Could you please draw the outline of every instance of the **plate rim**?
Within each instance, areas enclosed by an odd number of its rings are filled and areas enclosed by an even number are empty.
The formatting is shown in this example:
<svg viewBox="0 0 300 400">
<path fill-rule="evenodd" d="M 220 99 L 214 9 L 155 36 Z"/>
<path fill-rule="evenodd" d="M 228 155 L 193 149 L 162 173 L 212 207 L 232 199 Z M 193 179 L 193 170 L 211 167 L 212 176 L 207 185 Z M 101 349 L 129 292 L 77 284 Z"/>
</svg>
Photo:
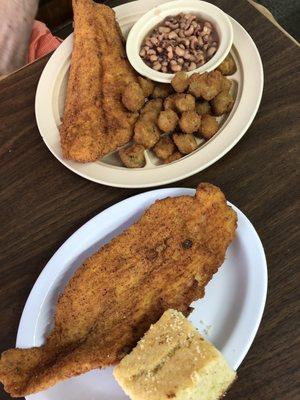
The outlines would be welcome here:
<svg viewBox="0 0 300 400">
<path fill-rule="evenodd" d="M 121 207 L 137 199 L 143 199 L 153 198 L 155 202 L 158 199 L 169 197 L 175 197 L 183 195 L 194 195 L 196 189 L 175 187 L 147 191 L 130 197 L 115 204 L 98 213 L 87 221 L 68 237 L 54 253 L 46 264 L 36 280 L 31 290 L 24 307 L 20 320 L 17 335 L 16 346 L 25 347 L 19 345 L 25 339 L 21 337 L 26 336 L 30 325 L 32 332 L 32 339 L 33 344 L 27 345 L 30 346 L 34 345 L 34 340 L 37 320 L 42 306 L 47 296 L 47 291 L 43 293 L 41 302 L 35 305 L 36 297 L 41 297 L 39 288 L 47 283 L 48 290 L 51 290 L 53 283 L 57 277 L 57 273 L 52 272 L 60 269 L 62 264 L 54 263 L 56 258 L 60 256 L 71 243 L 100 218 L 105 218 L 105 214 L 110 214 L 114 208 Z M 267 262 L 263 246 L 259 236 L 252 223 L 247 217 L 239 208 L 228 202 L 228 203 L 247 223 L 248 227 L 255 236 L 258 246 L 257 250 L 261 259 L 261 273 L 262 285 L 259 293 L 260 299 L 258 303 L 258 308 L 253 325 L 247 343 L 243 348 L 233 367 L 237 369 L 245 358 L 254 340 L 260 326 L 264 311 L 266 302 L 268 285 L 268 275 Z M 31 310 L 34 306 L 34 311 Z"/>
<path fill-rule="evenodd" d="M 136 175 L 132 172 L 139 173 L 139 169 L 133 170 L 127 170 L 126 183 L 122 182 L 123 177 L 118 175 L 119 170 L 114 170 L 116 178 L 93 177 L 90 172 L 85 171 L 84 165 L 80 164 L 81 170 L 76 167 L 77 163 L 66 160 L 55 150 L 52 147 L 48 140 L 44 137 L 43 133 L 45 124 L 42 120 L 43 112 L 42 107 L 45 91 L 47 86 L 46 81 L 52 66 L 55 62 L 58 54 L 63 51 L 62 45 L 53 53 L 46 65 L 41 75 L 37 88 L 35 100 L 35 112 L 38 128 L 44 142 L 50 151 L 57 159 L 61 163 L 70 170 L 80 176 L 91 181 L 113 187 L 132 188 L 144 188 L 163 185 L 184 179 L 205 169 L 220 159 L 234 147 L 245 134 L 254 119 L 260 105 L 263 91 L 264 81 L 263 64 L 258 50 L 253 40 L 249 34 L 237 21 L 230 17 L 233 22 L 247 39 L 249 45 L 254 52 L 256 56 L 255 64 L 258 72 L 255 92 L 256 96 L 255 105 L 247 117 L 247 123 L 237 130 L 241 131 L 232 139 L 227 143 L 221 145 L 218 143 L 215 147 L 219 146 L 223 149 L 211 157 L 209 155 L 207 162 L 201 164 L 201 149 L 189 158 L 184 159 L 180 162 L 163 167 L 176 169 L 176 173 L 168 172 L 171 177 L 163 178 L 157 177 L 151 178 L 148 173 L 156 171 L 158 169 L 149 169 L 143 170 L 138 183 L 135 181 Z M 133 7 L 143 0 L 140 0 L 121 5 L 114 8 L 115 12 L 119 12 L 127 7 Z M 115 166 L 103 165 L 98 168 L 104 168 L 104 172 L 112 172 Z M 192 157 L 196 164 L 200 161 L 199 166 L 192 165 L 188 165 Z M 73 34 L 71 33 L 65 41 L 70 41 Z M 184 164 L 185 171 L 180 172 Z M 54 129 L 58 130 L 56 124 Z M 197 158 L 193 158 L 197 153 Z M 235 111 L 231 117 L 234 117 Z M 228 129 L 227 125 L 224 129 Z M 164 175 L 161 172 L 160 176 Z"/>
</svg>

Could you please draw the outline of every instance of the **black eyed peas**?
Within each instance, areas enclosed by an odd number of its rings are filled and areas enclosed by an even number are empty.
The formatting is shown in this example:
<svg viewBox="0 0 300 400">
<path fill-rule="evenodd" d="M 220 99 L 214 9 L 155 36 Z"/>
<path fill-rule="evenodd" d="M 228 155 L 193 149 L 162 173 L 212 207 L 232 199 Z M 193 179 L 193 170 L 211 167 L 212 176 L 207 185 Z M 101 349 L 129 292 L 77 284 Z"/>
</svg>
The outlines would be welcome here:
<svg viewBox="0 0 300 400">
<path fill-rule="evenodd" d="M 147 65 L 153 69 L 165 73 L 174 73 L 182 71 L 193 71 L 206 63 L 216 52 L 218 48 L 218 37 L 216 31 L 210 22 L 201 20 L 195 15 L 182 13 L 176 16 L 170 16 L 165 19 L 162 24 L 154 29 L 144 40 L 140 50 L 140 56 Z"/>
</svg>

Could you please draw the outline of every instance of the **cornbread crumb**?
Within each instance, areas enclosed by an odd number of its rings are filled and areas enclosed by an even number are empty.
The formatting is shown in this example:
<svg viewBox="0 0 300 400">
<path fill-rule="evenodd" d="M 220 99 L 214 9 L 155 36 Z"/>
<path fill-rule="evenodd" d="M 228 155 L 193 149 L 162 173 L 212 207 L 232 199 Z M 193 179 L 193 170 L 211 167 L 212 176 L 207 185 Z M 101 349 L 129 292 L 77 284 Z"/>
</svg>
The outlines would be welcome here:
<svg viewBox="0 0 300 400">
<path fill-rule="evenodd" d="M 125 392 L 133 400 L 166 400 L 170 399 L 183 400 L 217 400 L 223 396 L 236 377 L 236 373 L 231 369 L 222 355 L 214 346 L 204 339 L 186 318 L 180 312 L 173 310 L 167 310 L 159 321 L 151 327 L 130 354 L 124 357 L 114 371 L 114 375 Z"/>
</svg>

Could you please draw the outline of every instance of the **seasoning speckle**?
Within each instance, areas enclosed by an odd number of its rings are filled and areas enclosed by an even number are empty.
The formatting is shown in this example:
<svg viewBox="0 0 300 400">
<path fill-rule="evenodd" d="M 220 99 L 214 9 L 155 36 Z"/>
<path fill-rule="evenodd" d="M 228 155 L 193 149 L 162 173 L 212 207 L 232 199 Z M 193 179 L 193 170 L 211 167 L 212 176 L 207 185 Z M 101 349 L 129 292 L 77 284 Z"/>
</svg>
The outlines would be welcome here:
<svg viewBox="0 0 300 400">
<path fill-rule="evenodd" d="M 147 254 L 147 256 L 146 256 L 148 260 L 152 261 L 156 259 L 158 256 L 158 254 L 156 250 L 152 249 L 150 249 Z"/>
<path fill-rule="evenodd" d="M 189 249 L 191 248 L 193 243 L 190 239 L 186 239 L 186 241 L 185 239 L 183 243 L 182 241 L 182 247 L 185 249 Z"/>
</svg>

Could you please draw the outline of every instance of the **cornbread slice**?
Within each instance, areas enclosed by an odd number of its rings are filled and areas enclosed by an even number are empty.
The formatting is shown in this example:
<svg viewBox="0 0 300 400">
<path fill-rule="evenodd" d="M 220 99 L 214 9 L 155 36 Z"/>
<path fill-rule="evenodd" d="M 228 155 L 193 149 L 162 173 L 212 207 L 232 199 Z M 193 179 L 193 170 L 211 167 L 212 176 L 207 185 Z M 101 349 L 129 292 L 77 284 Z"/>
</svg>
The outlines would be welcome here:
<svg viewBox="0 0 300 400">
<path fill-rule="evenodd" d="M 114 375 L 118 382 L 126 393 L 133 400 L 162 400 L 166 399 L 187 400 L 216 400 L 223 396 L 236 377 L 236 373 L 231 369 L 222 355 L 214 346 L 204 339 L 186 318 L 179 312 L 171 309 L 166 311 L 157 323 L 151 327 L 130 354 L 126 356 L 114 370 Z"/>
</svg>

